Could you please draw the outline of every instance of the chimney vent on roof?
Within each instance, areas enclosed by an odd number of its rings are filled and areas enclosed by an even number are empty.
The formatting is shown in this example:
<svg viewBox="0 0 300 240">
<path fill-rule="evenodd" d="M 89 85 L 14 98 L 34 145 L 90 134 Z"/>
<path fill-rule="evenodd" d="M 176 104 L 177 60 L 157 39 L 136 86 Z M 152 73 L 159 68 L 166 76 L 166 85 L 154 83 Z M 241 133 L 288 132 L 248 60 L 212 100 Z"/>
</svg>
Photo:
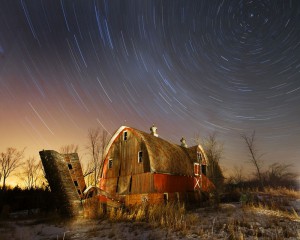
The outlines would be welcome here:
<svg viewBox="0 0 300 240">
<path fill-rule="evenodd" d="M 151 128 L 150 126 L 151 135 L 156 136 L 154 137 L 158 137 L 157 131 L 157 127 L 153 124 Z"/>
<path fill-rule="evenodd" d="M 187 148 L 187 146 L 186 141 L 184 137 L 182 137 L 180 141 L 181 142 L 181 146 Z"/>
</svg>

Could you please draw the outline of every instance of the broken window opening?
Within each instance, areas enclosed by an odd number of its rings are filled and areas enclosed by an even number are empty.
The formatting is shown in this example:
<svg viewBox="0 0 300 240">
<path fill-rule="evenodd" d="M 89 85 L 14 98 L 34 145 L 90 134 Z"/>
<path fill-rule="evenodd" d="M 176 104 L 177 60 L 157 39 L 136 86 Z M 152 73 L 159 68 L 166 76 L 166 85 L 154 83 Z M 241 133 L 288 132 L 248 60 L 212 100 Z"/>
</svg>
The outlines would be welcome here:
<svg viewBox="0 0 300 240">
<path fill-rule="evenodd" d="M 142 153 L 144 152 L 140 151 L 138 153 L 138 163 L 142 163 L 143 160 L 142 157 L 143 154 Z"/>
<path fill-rule="evenodd" d="M 72 168 L 72 164 L 68 164 L 68 168 L 71 170 Z"/>
<path fill-rule="evenodd" d="M 206 165 L 201 165 L 201 171 L 203 175 L 206 175 Z"/>
<path fill-rule="evenodd" d="M 202 156 L 200 152 L 197 152 L 197 160 L 200 162 L 202 160 Z"/>
<path fill-rule="evenodd" d="M 129 193 L 131 193 L 132 183 L 132 175 L 130 178 L 129 189 Z"/>
<path fill-rule="evenodd" d="M 108 169 L 111 169 L 113 165 L 113 160 L 111 159 L 109 159 L 108 165 Z"/>
<path fill-rule="evenodd" d="M 123 140 L 126 141 L 128 137 L 128 134 L 126 130 L 123 134 Z"/>
<path fill-rule="evenodd" d="M 74 181 L 74 185 L 77 186 L 78 186 L 78 182 L 76 181 Z"/>
</svg>

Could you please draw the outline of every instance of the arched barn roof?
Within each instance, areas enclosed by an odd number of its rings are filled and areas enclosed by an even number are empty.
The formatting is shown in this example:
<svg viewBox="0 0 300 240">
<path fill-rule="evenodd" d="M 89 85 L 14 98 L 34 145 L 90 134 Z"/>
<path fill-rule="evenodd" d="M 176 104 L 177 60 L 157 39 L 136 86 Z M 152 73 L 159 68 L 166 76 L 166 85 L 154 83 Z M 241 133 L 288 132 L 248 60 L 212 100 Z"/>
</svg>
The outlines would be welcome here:
<svg viewBox="0 0 300 240">
<path fill-rule="evenodd" d="M 157 173 L 164 173 L 168 174 L 177 175 L 193 176 L 194 174 L 193 164 L 197 161 L 197 150 L 201 150 L 203 158 L 207 158 L 200 145 L 187 148 L 181 146 L 176 144 L 173 144 L 159 137 L 154 136 L 150 134 L 130 127 L 122 126 L 115 132 L 107 146 L 105 153 L 105 157 L 108 153 L 110 148 L 114 142 L 123 131 L 127 131 L 131 132 L 142 139 L 146 146 L 148 153 L 150 164 L 150 171 Z"/>
</svg>

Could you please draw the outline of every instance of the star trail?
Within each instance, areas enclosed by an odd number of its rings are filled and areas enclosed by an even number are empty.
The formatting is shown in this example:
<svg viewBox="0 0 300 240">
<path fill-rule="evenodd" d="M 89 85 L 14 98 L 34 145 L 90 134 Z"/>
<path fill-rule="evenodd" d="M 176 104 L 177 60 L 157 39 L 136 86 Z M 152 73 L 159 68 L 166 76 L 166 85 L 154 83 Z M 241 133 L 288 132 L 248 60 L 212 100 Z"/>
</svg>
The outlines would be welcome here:
<svg viewBox="0 0 300 240">
<path fill-rule="evenodd" d="M 3 150 L 7 147 L 27 147 L 26 154 L 38 156 L 38 151 L 44 149 L 58 150 L 62 145 L 74 143 L 83 149 L 87 141 L 87 129 L 100 126 L 112 134 L 120 125 L 128 125 L 147 132 L 154 122 L 161 137 L 178 144 L 181 137 L 185 136 L 189 146 L 195 145 L 194 136 L 199 133 L 202 137 L 217 131 L 219 139 L 224 143 L 224 156 L 220 164 L 229 170 L 234 165 L 244 165 L 247 159 L 247 153 L 240 137 L 241 133 L 256 130 L 259 149 L 266 154 L 263 159 L 268 163 L 289 162 L 300 170 L 300 2 L 296 0 L 266 0 L 180 1 L 176 0 L 152 1 L 115 0 L 111 1 L 29 1 L 1 1 L 0 9 L 0 145 Z"/>
</svg>

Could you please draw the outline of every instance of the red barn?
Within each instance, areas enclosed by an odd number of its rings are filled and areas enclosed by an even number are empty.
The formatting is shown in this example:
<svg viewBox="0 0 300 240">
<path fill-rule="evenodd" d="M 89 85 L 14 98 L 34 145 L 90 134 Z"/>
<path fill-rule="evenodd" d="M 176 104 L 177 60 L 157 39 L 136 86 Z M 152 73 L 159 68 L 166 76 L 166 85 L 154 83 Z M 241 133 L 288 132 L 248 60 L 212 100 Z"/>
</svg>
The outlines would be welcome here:
<svg viewBox="0 0 300 240">
<path fill-rule="evenodd" d="M 201 192 L 206 192 L 214 186 L 206 176 L 206 168 L 208 164 L 207 158 L 201 146 L 200 145 L 187 148 L 184 138 L 181 139 L 181 145 L 173 144 L 158 137 L 155 126 L 150 128 L 151 134 L 129 127 L 121 126 L 112 137 L 107 147 L 100 182 L 100 190 L 104 191 L 109 197 L 124 203 L 127 205 L 138 204 L 146 201 L 150 203 L 157 203 L 171 200 L 190 201 L 200 200 Z"/>
</svg>

